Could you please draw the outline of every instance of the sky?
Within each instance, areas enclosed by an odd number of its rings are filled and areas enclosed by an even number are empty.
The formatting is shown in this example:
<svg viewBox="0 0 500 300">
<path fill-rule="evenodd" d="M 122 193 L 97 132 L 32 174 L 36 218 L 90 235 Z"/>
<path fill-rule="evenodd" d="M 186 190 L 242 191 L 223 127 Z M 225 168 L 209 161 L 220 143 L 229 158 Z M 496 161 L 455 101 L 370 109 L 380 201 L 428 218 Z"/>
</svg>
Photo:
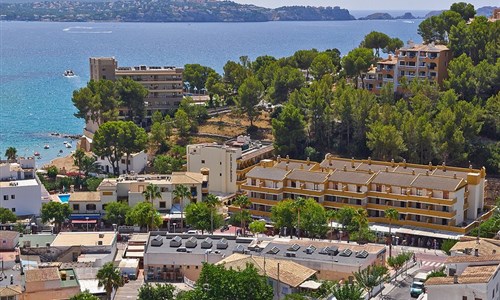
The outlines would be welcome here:
<svg viewBox="0 0 500 300">
<path fill-rule="evenodd" d="M 273 8 L 283 6 L 299 5 L 320 6 L 339 6 L 351 10 L 374 10 L 378 11 L 383 10 L 406 10 L 410 11 L 421 10 L 437 10 L 449 8 L 452 3 L 459 2 L 459 0 L 414 0 L 410 1 L 406 0 L 381 0 L 377 1 L 373 0 L 232 0 L 238 3 L 247 4 L 252 4 L 265 7 Z M 500 2 L 499 0 L 470 0 L 464 2 L 472 3 L 477 8 L 484 6 L 498 6 Z"/>
</svg>

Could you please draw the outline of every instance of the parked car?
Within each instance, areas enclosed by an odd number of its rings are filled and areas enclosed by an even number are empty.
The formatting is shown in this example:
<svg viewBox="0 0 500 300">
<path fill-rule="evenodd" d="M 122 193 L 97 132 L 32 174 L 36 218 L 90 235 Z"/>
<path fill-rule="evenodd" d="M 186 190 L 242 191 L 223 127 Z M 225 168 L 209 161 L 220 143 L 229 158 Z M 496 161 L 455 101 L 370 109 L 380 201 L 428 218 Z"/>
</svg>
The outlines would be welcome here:
<svg viewBox="0 0 500 300">
<path fill-rule="evenodd" d="M 418 298 L 425 290 L 424 283 L 419 281 L 414 281 L 411 286 L 410 289 L 410 296 L 414 298 Z"/>
</svg>

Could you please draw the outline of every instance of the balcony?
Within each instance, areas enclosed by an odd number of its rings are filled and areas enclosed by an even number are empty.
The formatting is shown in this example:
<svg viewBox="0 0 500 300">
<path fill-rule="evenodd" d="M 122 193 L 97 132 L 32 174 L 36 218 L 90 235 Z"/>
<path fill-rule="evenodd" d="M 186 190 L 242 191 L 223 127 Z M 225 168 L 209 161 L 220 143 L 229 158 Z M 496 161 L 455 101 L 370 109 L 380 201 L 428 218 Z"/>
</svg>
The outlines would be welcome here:
<svg viewBox="0 0 500 300">
<path fill-rule="evenodd" d="M 287 192 L 287 193 L 304 195 L 311 196 L 320 196 L 324 195 L 324 191 L 320 190 L 314 190 L 305 188 L 295 187 L 290 187 L 288 186 L 283 188 L 283 192 Z"/>
<path fill-rule="evenodd" d="M 362 199 L 366 198 L 367 194 L 366 192 L 357 192 L 341 190 L 330 189 L 326 189 L 324 193 L 326 195 L 338 196 L 342 197 L 351 198 Z"/>
<path fill-rule="evenodd" d="M 274 206 L 281 200 L 273 200 L 258 198 L 250 197 L 252 198 L 249 198 L 251 202 L 257 204 L 261 204 L 270 206 Z"/>
<path fill-rule="evenodd" d="M 251 191 L 267 193 L 277 194 L 282 192 L 282 188 L 274 188 L 262 186 L 250 185 L 246 184 L 242 184 L 240 188 L 247 191 Z"/>
<path fill-rule="evenodd" d="M 360 205 L 347 203 L 332 201 L 325 201 L 321 204 L 325 207 L 331 208 L 335 208 L 339 209 L 345 207 L 352 207 L 356 209 L 361 208 L 366 208 L 366 206 L 364 205 Z"/>
<path fill-rule="evenodd" d="M 410 207 L 403 207 L 384 205 L 377 204 L 371 203 L 367 203 L 367 209 L 384 210 L 391 208 L 398 210 L 398 212 L 408 214 L 421 215 L 435 217 L 450 219 L 454 218 L 456 215 L 456 210 L 451 210 L 450 212 L 446 212 L 437 210 L 429 209 L 422 209 Z"/>
<path fill-rule="evenodd" d="M 441 205 L 448 206 L 454 206 L 457 202 L 457 198 L 449 199 L 440 198 L 425 196 L 412 195 L 402 194 L 388 193 L 382 192 L 370 191 L 367 196 L 370 197 L 375 198 L 388 199 L 404 201 L 412 201 L 424 203 Z"/>
</svg>

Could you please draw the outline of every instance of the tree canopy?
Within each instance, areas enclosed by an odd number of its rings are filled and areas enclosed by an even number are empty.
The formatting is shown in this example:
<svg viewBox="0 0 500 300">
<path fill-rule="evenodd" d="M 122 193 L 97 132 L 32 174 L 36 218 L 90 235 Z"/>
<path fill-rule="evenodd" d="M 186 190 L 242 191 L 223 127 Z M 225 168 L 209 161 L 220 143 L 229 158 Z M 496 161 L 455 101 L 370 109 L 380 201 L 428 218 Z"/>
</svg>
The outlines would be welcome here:
<svg viewBox="0 0 500 300">
<path fill-rule="evenodd" d="M 114 175 L 119 175 L 120 173 L 119 164 L 122 156 L 127 155 L 127 172 L 128 170 L 128 156 L 133 153 L 139 152 L 145 149 L 147 142 L 147 135 L 144 129 L 139 127 L 131 121 L 111 121 L 105 123 L 99 127 L 94 136 L 93 141 L 93 150 L 96 155 L 106 157 L 112 166 Z"/>
<path fill-rule="evenodd" d="M 42 204 L 41 213 L 40 211 L 41 218 L 44 223 L 51 221 L 55 224 L 57 229 L 60 229 L 61 224 L 67 219 L 68 219 L 72 211 L 68 204 L 64 203 L 56 202 L 52 201 L 50 202 Z"/>
<path fill-rule="evenodd" d="M 0 223 L 3 224 L 16 222 L 17 218 L 15 214 L 9 209 L 2 207 L 0 207 Z"/>
</svg>

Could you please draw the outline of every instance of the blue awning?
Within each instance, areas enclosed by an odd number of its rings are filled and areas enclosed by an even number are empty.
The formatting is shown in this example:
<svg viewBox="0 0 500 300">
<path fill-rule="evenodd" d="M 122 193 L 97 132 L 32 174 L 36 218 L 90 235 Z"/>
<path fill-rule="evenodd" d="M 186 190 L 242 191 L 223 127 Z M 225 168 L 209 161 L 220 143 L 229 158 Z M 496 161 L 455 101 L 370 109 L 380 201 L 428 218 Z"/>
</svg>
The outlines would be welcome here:
<svg viewBox="0 0 500 300">
<path fill-rule="evenodd" d="M 99 214 L 73 214 L 70 216 L 70 220 L 86 220 L 86 218 L 89 218 L 91 220 L 99 220 L 101 219 L 101 215 Z"/>
</svg>

